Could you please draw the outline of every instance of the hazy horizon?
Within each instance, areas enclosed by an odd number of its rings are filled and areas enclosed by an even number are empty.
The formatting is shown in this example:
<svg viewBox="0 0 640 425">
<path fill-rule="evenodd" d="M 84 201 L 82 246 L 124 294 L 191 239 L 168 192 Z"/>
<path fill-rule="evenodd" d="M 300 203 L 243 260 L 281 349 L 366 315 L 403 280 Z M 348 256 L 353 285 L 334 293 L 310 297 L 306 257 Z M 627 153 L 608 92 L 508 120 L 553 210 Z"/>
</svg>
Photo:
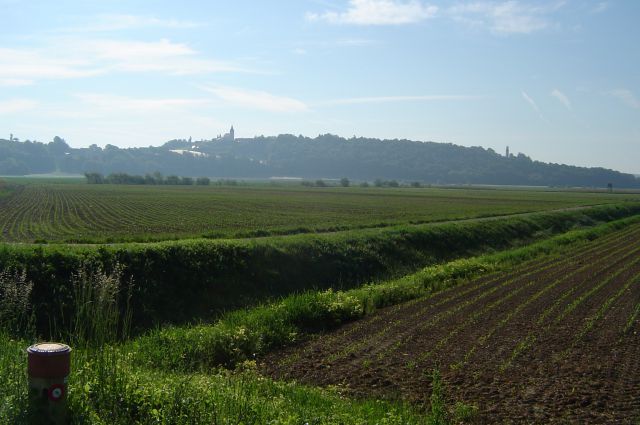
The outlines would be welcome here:
<svg viewBox="0 0 640 425">
<path fill-rule="evenodd" d="M 637 18 L 640 14 L 640 3 L 612 1 L 550 1 L 288 0 L 275 4 L 241 1 L 225 4 L 124 1 L 47 3 L 0 0 L 4 24 L 0 32 L 0 138 L 16 137 L 47 142 L 58 134 L 73 147 L 112 144 L 121 147 L 159 146 L 171 139 L 212 139 L 234 125 L 239 138 L 286 133 L 314 137 L 319 134 L 426 141 L 490 148 L 502 154 L 508 144 L 512 153 L 522 152 L 539 161 L 611 169 L 640 175 L 640 83 Z"/>
</svg>

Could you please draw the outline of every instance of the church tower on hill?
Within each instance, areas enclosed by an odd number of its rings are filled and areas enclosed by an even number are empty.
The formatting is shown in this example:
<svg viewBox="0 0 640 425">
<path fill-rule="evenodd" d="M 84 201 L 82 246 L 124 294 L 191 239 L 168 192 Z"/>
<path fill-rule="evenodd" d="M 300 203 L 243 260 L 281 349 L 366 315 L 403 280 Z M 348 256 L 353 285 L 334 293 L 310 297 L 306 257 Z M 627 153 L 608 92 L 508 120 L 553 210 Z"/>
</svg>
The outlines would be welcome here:
<svg viewBox="0 0 640 425">
<path fill-rule="evenodd" d="M 235 131 L 233 126 L 232 125 L 228 133 L 226 133 L 222 136 L 218 136 L 216 140 L 223 141 L 229 141 L 233 142 L 235 139 Z"/>
</svg>

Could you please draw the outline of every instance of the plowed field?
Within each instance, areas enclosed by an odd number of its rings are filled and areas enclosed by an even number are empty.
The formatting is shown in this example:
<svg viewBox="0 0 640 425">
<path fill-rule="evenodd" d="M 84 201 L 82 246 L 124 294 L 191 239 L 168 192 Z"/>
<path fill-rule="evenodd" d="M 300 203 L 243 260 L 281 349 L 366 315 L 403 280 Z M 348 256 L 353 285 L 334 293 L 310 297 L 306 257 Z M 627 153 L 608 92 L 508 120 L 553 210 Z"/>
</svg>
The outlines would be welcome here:
<svg viewBox="0 0 640 425">
<path fill-rule="evenodd" d="M 510 272 L 487 276 L 429 297 L 382 310 L 364 319 L 265 359 L 262 368 L 267 375 L 314 384 L 342 386 L 353 394 L 406 399 L 419 404 L 429 402 L 432 370 L 440 369 L 449 402 L 461 401 L 479 407 L 478 421 L 484 423 L 546 423 L 552 421 L 575 423 L 634 423 L 640 416 L 640 226 L 635 226 L 597 240 L 565 256 L 539 259 Z"/>
</svg>

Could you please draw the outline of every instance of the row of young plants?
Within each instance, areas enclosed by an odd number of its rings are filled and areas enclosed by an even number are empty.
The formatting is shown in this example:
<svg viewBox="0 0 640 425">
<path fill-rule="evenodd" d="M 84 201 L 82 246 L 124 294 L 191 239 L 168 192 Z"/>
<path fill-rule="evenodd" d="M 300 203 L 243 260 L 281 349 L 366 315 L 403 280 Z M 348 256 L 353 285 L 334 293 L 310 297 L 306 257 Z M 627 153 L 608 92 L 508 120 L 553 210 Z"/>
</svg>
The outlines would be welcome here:
<svg viewBox="0 0 640 425">
<path fill-rule="evenodd" d="M 623 337 L 629 333 L 637 323 L 640 316 L 640 302 L 638 302 L 634 307 L 631 312 L 628 319 L 624 326 L 621 337 Z"/>
<path fill-rule="evenodd" d="M 173 370 L 200 370 L 222 365 L 231 366 L 249 360 L 274 348 L 293 343 L 309 333 L 327 329 L 349 321 L 357 319 L 382 307 L 425 296 L 490 271 L 505 271 L 537 256 L 564 252 L 574 245 L 591 240 L 615 230 L 640 222 L 640 217 L 636 216 L 585 230 L 574 231 L 518 249 L 466 259 L 455 260 L 443 266 L 432 266 L 402 278 L 345 291 L 332 290 L 289 296 L 276 303 L 230 313 L 214 324 L 185 327 L 169 327 L 151 332 L 133 342 L 136 351 L 142 354 L 139 361 L 151 367 Z M 167 348 L 161 351 L 145 350 L 146 346 Z"/>
<path fill-rule="evenodd" d="M 0 209 L 0 225 L 4 230 L 3 239 L 16 242 L 85 243 L 148 242 L 202 237 L 215 239 L 286 235 L 301 233 L 317 233 L 358 229 L 496 216 L 576 207 L 639 201 L 637 194 L 612 194 L 577 192 L 469 189 L 400 189 L 392 191 L 359 188 L 307 190 L 293 187 L 274 188 L 266 185 L 225 188 L 155 186 L 95 185 L 27 181 Z"/>
<path fill-rule="evenodd" d="M 640 212 L 640 205 L 630 204 L 618 206 L 604 206 L 571 211 L 542 213 L 525 216 L 454 223 L 406 226 L 317 235 L 301 235 L 243 240 L 196 240 L 141 244 L 123 244 L 92 246 L 46 245 L 0 245 L 0 267 L 26 270 L 28 279 L 34 283 L 32 298 L 37 316 L 38 329 L 43 332 L 53 327 L 68 327 L 73 294 L 70 284 L 72 274 L 83 264 L 89 263 L 108 271 L 116 264 L 122 265 L 124 278 L 133 280 L 131 303 L 134 327 L 142 329 L 162 323 L 181 323 L 214 318 L 221 312 L 253 305 L 262 301 L 312 289 L 347 289 L 372 281 L 400 275 L 425 266 L 489 250 L 503 249 L 565 231 L 573 227 L 630 216 Z"/>
<path fill-rule="evenodd" d="M 598 322 L 602 320 L 605 315 L 622 296 L 629 290 L 632 285 L 638 285 L 640 282 L 640 272 L 637 272 L 630 278 L 624 284 L 620 289 L 609 297 L 600 307 L 596 313 L 587 319 L 585 324 L 574 338 L 570 346 L 566 350 L 571 350 L 584 338 L 586 334 L 590 332 Z M 638 261 L 634 261 L 632 265 L 637 265 Z"/>
<path fill-rule="evenodd" d="M 542 311 L 535 320 L 536 327 L 517 341 L 511 353 L 502 363 L 500 369 L 504 371 L 513 365 L 514 361 L 534 346 L 541 336 L 549 333 L 577 308 L 600 290 L 608 285 L 629 268 L 635 266 L 640 258 L 636 258 L 640 251 L 640 247 L 629 250 L 629 246 L 623 246 L 611 252 L 602 246 L 602 255 L 599 260 L 592 263 L 588 263 L 578 268 L 576 272 L 588 271 L 597 268 L 595 273 L 582 279 L 582 284 L 572 285 Z M 586 291 L 579 295 L 574 295 L 581 290 Z M 553 315 L 559 308 L 560 310 L 554 317 Z M 575 272 L 568 277 L 574 276 Z"/>
<path fill-rule="evenodd" d="M 588 262 L 584 265 L 572 270 L 568 273 L 562 274 L 559 278 L 552 280 L 546 285 L 511 311 L 494 327 L 490 331 L 479 338 L 476 344 L 484 344 L 488 338 L 500 328 L 506 326 L 511 319 L 529 305 L 551 290 L 558 287 L 584 272 L 595 268 L 600 268 L 598 275 L 607 273 L 610 270 L 615 269 L 616 266 L 611 266 L 610 260 L 622 254 L 628 254 L 628 246 L 619 246 L 612 252 L 613 247 L 600 244 L 595 247 L 602 255 L 593 262 Z M 500 370 L 503 372 L 511 366 L 515 360 L 531 347 L 539 338 L 538 330 L 531 330 L 517 343 L 507 358 L 502 360 L 500 364 Z M 585 284 L 584 278 L 580 283 L 575 283 L 543 311 L 535 322 L 539 327 L 543 319 L 564 300 L 578 288 Z M 468 361 L 476 346 L 473 346 L 465 356 L 462 365 Z M 631 253 L 622 259 L 622 263 L 627 260 L 638 251 L 631 252 Z M 559 270 L 562 273 L 563 268 Z M 550 325 L 547 330 L 551 329 Z M 581 260 L 578 264 L 582 264 Z"/>
<path fill-rule="evenodd" d="M 536 283 L 532 276 L 544 274 L 546 276 L 548 271 L 556 270 L 576 258 L 583 256 L 587 252 L 583 251 L 568 258 L 565 256 L 533 262 L 512 272 L 505 276 L 504 272 L 493 274 L 493 278 L 487 279 L 483 282 L 477 282 L 464 290 L 455 292 L 453 296 L 442 298 L 434 304 L 428 304 L 406 316 L 389 323 L 367 339 L 353 342 L 338 354 L 332 356 L 329 360 L 334 361 L 353 352 L 361 346 L 372 346 L 376 348 L 367 352 L 368 356 L 376 355 L 379 360 L 391 355 L 409 342 L 413 332 L 423 333 L 438 326 L 443 320 L 454 316 L 465 309 L 472 309 L 468 314 L 464 314 L 465 320 L 452 329 L 433 346 L 432 350 L 422 353 L 415 361 L 421 362 L 425 360 L 437 350 L 443 347 L 462 330 L 475 323 L 486 314 Z M 428 310 L 435 308 L 446 303 L 451 303 L 451 307 L 433 315 L 420 323 L 416 329 L 407 330 L 403 329 L 406 323 L 411 323 L 415 318 L 423 317 Z M 506 288 L 508 292 L 491 302 L 484 301 L 494 294 Z M 599 250 L 603 240 L 595 247 L 588 248 L 593 251 Z M 475 292 L 472 297 L 468 298 L 467 294 Z M 474 305 L 480 304 L 480 308 L 474 309 Z M 615 234 L 614 239 L 619 238 Z"/>
<path fill-rule="evenodd" d="M 527 307 L 555 288 L 577 276 L 587 270 L 600 267 L 607 268 L 610 259 L 618 255 L 627 254 L 626 247 L 618 248 L 618 250 L 612 252 L 607 250 L 600 242 L 593 251 L 598 251 L 603 254 L 595 261 L 574 269 L 570 267 L 578 258 L 578 256 L 585 258 L 586 251 L 579 254 L 568 261 L 564 261 L 557 264 L 552 271 L 556 273 L 560 277 L 548 279 L 540 289 L 529 296 L 519 304 L 508 310 L 507 314 L 488 331 L 477 339 L 475 343 L 468 351 L 460 363 L 455 365 L 460 368 L 466 364 L 477 347 L 483 344 L 493 335 L 499 330 L 509 324 L 509 322 Z M 477 315 L 474 313 L 470 319 L 464 324 L 466 325 L 477 322 Z M 502 303 L 506 298 L 510 298 L 513 292 L 510 292 L 507 296 L 494 303 Z M 512 362 L 515 358 L 513 353 L 508 361 Z M 533 285 L 535 281 L 525 285 Z M 635 250 L 632 255 L 639 250 Z M 450 333 L 447 338 L 451 338 Z M 628 260 L 628 256 L 624 258 Z"/>
</svg>

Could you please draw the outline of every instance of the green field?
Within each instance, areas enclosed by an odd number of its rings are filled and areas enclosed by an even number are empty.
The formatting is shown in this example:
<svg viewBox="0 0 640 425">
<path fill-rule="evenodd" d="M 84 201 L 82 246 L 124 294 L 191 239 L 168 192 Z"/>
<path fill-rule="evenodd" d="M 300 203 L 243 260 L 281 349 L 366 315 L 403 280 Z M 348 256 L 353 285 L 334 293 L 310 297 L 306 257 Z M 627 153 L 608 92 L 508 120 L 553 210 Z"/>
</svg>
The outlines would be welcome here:
<svg viewBox="0 0 640 425">
<path fill-rule="evenodd" d="M 435 424 L 478 423 L 478 416 L 483 414 L 477 404 L 453 403 L 449 396 L 455 388 L 441 378 L 438 369 L 426 369 L 414 375 L 424 376 L 428 402 L 423 404 L 404 402 L 392 395 L 390 399 L 351 397 L 348 387 L 315 388 L 294 382 L 277 381 L 263 374 L 260 357 L 255 361 L 254 356 L 297 341 L 300 335 L 309 331 L 308 323 L 324 324 L 328 328 L 363 317 L 375 318 L 376 309 L 409 301 L 408 306 L 458 287 L 468 292 L 464 285 L 476 277 L 490 278 L 523 266 L 538 270 L 540 265 L 582 254 L 597 247 L 638 233 L 638 215 L 594 228 L 572 232 L 522 248 L 463 260 L 427 268 L 406 277 L 348 291 L 324 291 L 292 296 L 258 308 L 231 313 L 213 325 L 169 328 L 152 332 L 140 338 L 132 338 L 118 325 L 124 318 L 115 307 L 123 295 L 114 290 L 105 298 L 101 292 L 84 291 L 73 307 L 77 325 L 72 334 L 61 334 L 57 338 L 74 346 L 68 396 L 69 424 L 301 424 Z M 0 309 L 0 414 L 0 423 L 34 424 L 28 401 L 25 348 L 33 338 L 28 326 L 31 306 L 26 292 L 12 291 L 11 309 Z M 103 274 L 90 272 L 80 285 L 86 289 L 104 287 L 105 279 L 118 286 L 127 283 Z M 19 288 L 25 283 L 6 275 L 0 277 L 0 287 Z M 230 368 L 219 367 L 218 357 L 222 351 L 231 354 L 233 363 Z M 400 305 L 384 311 L 395 312 Z M 636 324 L 637 313 L 629 323 Z M 597 245 L 587 245 L 595 239 Z"/>
<path fill-rule="evenodd" d="M 21 179 L 14 182 L 13 194 L 4 196 L 0 187 L 0 225 L 2 242 L 54 242 L 85 243 L 138 242 L 193 238 L 231 238 L 320 232 L 455 220 L 522 213 L 635 200 L 640 200 L 640 195 L 530 190 L 410 188 L 311 188 L 261 185 L 222 187 L 87 185 L 72 180 L 62 181 L 47 179 Z"/>
<path fill-rule="evenodd" d="M 89 185 L 71 181 L 15 179 L 0 187 L 0 221 L 4 243 L 0 244 L 0 383 L 0 423 L 33 423 L 33 409 L 28 403 L 25 348 L 34 340 L 58 340 L 74 346 L 68 396 L 69 423 L 86 424 L 368 424 L 438 424 L 471 422 L 484 412 L 466 400 L 447 397 L 454 389 L 445 379 L 449 370 L 424 367 L 424 404 L 394 397 L 352 397 L 347 387 L 314 388 L 268 375 L 264 361 L 270 356 L 281 356 L 277 350 L 319 337 L 348 322 L 375 320 L 377 310 L 393 311 L 469 281 L 540 262 L 563 260 L 568 254 L 585 252 L 591 240 L 605 242 L 639 234 L 640 195 L 523 189 L 461 188 L 310 188 L 295 186 L 248 185 L 198 187 Z M 104 245 L 63 243 L 31 244 L 43 240 L 50 242 L 123 242 Z M 495 215 L 495 220 L 472 220 Z"/>
</svg>

